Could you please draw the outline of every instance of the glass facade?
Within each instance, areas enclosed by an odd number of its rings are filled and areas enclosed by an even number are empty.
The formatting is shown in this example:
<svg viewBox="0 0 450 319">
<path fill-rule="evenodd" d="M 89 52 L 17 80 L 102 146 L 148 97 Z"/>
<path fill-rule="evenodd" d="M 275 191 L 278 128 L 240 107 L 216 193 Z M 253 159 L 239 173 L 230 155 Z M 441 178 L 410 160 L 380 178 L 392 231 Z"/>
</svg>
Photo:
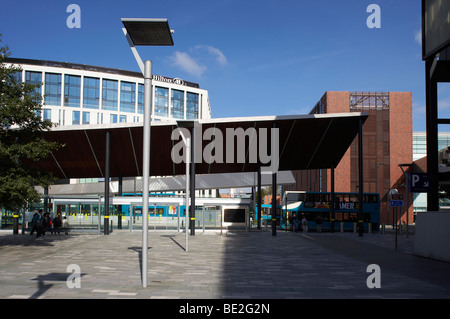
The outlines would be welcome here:
<svg viewBox="0 0 450 319">
<path fill-rule="evenodd" d="M 199 98 L 199 94 L 187 92 L 186 101 L 186 118 L 189 119 L 198 119 L 198 112 Z"/>
<path fill-rule="evenodd" d="M 58 115 L 58 125 L 63 126 L 65 125 L 65 110 L 59 110 Z"/>
<path fill-rule="evenodd" d="M 76 107 L 80 107 L 80 103 L 81 83 L 81 76 L 69 75 L 65 75 L 64 100 L 64 106 Z"/>
<path fill-rule="evenodd" d="M 438 132 L 438 139 L 439 161 L 440 169 L 445 170 L 448 166 L 448 152 L 447 150 L 450 145 L 450 133 L 444 132 Z M 413 159 L 414 161 L 418 160 L 427 156 L 426 132 L 413 132 Z M 427 193 L 413 193 L 414 203 L 414 212 L 427 212 Z M 440 198 L 440 207 L 442 210 L 445 205 L 445 210 L 449 206 L 448 201 L 444 198 Z"/>
<path fill-rule="evenodd" d="M 426 141 L 426 134 L 424 133 L 413 133 L 413 160 L 419 159 L 420 158 L 426 156 L 427 152 Z"/>
<path fill-rule="evenodd" d="M 80 123 L 80 111 L 73 111 L 72 116 L 72 125 L 79 125 Z"/>
<path fill-rule="evenodd" d="M 441 151 L 449 147 L 450 143 L 450 135 L 447 133 L 438 133 L 438 150 Z"/>
<path fill-rule="evenodd" d="M 138 108 L 137 112 L 140 114 L 143 114 L 144 112 L 144 85 L 142 84 L 138 84 Z"/>
<path fill-rule="evenodd" d="M 100 78 L 84 77 L 83 98 L 83 107 L 86 108 L 95 109 L 99 109 L 100 91 Z"/>
<path fill-rule="evenodd" d="M 110 123 L 117 123 L 117 114 L 110 114 Z"/>
<path fill-rule="evenodd" d="M 25 77 L 25 81 L 27 84 L 31 84 L 36 85 L 34 84 L 39 84 L 39 86 L 35 88 L 34 92 L 40 96 L 41 96 L 42 75 L 42 73 L 41 72 L 27 71 L 26 70 Z"/>
<path fill-rule="evenodd" d="M 427 156 L 426 132 L 416 132 L 414 133 L 413 134 L 413 158 L 414 160 Z M 441 151 L 447 149 L 450 145 L 450 133 L 445 133 L 442 132 L 438 133 L 438 150 Z"/>
<path fill-rule="evenodd" d="M 169 98 L 169 88 L 155 87 L 155 115 L 164 117 L 168 117 Z"/>
<path fill-rule="evenodd" d="M 11 75 L 15 82 L 17 83 L 21 83 L 22 81 L 22 71 L 18 71 L 11 74 Z"/>
<path fill-rule="evenodd" d="M 115 80 L 103 79 L 102 84 L 102 109 L 104 110 L 117 111 L 118 109 L 118 81 Z"/>
<path fill-rule="evenodd" d="M 120 111 L 123 112 L 127 112 L 134 113 L 135 111 L 135 87 L 136 87 L 135 83 L 127 82 L 123 82 L 122 80 L 121 84 L 120 97 Z"/>
<path fill-rule="evenodd" d="M 47 107 L 38 113 L 46 120 L 52 120 L 60 126 L 70 125 L 120 123 L 135 122 L 142 121 L 144 110 L 144 93 L 145 87 L 140 76 L 137 75 L 135 80 L 132 76 L 127 75 L 122 78 L 115 73 L 106 73 L 102 70 L 95 70 L 95 66 L 84 72 L 76 68 L 68 68 L 64 71 L 55 72 L 50 67 L 44 66 L 41 71 L 36 71 L 35 67 L 28 71 L 25 66 L 24 71 L 15 72 L 12 76 L 18 82 L 24 81 L 28 84 L 37 84 L 35 91 L 39 97 L 43 97 L 42 103 Z M 204 96 L 194 91 L 199 88 L 197 84 L 188 82 L 181 84 L 162 77 L 161 80 L 155 79 L 153 90 L 151 111 L 152 121 L 161 121 L 165 118 L 182 119 L 198 119 L 201 115 L 201 101 Z"/>
<path fill-rule="evenodd" d="M 51 105 L 60 106 L 61 104 L 61 74 L 47 73 L 45 73 L 45 89 L 44 104 L 47 105 Z"/>
<path fill-rule="evenodd" d="M 82 115 L 82 123 L 83 125 L 90 124 L 90 112 L 83 112 Z"/>
<path fill-rule="evenodd" d="M 171 92 L 171 117 L 173 118 L 180 119 L 184 119 L 184 92 L 182 91 L 172 89 Z"/>
<path fill-rule="evenodd" d="M 51 109 L 43 109 L 43 120 L 46 121 L 51 121 Z"/>
</svg>

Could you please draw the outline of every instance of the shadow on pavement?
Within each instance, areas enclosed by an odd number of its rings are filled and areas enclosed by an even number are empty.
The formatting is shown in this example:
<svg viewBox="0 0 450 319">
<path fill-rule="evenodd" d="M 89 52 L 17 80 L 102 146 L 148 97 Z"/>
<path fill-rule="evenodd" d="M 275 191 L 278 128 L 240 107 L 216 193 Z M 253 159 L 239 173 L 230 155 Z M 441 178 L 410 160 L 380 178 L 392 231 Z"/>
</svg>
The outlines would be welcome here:
<svg viewBox="0 0 450 319">
<path fill-rule="evenodd" d="M 139 262 L 139 266 L 140 272 L 141 282 L 143 281 L 142 270 L 142 247 L 132 246 L 134 247 L 128 247 L 128 249 L 134 251 L 138 253 Z M 153 247 L 148 247 L 148 251 L 149 250 Z"/>
<path fill-rule="evenodd" d="M 227 237 L 223 260 L 224 270 L 222 292 L 224 298 L 268 298 L 272 299 L 297 298 L 426 298 L 448 298 L 450 294 L 450 263 L 427 259 L 354 239 L 344 238 L 338 233 L 297 233 L 278 231 L 275 237 L 268 231 L 252 231 L 247 235 L 239 233 Z M 366 268 L 372 264 L 378 264 L 381 269 L 381 289 L 369 289 L 367 282 L 369 275 Z"/>
<path fill-rule="evenodd" d="M 38 285 L 37 290 L 33 295 L 31 295 L 29 299 L 37 299 L 41 296 L 55 284 L 46 284 L 46 282 L 71 282 L 73 277 L 72 273 L 68 272 L 66 273 L 49 273 L 45 275 L 40 275 L 35 278 L 31 279 L 38 281 Z M 86 274 L 82 273 L 78 275 L 80 279 L 83 275 L 85 275 Z"/>
<path fill-rule="evenodd" d="M 0 247 L 5 246 L 53 246 L 53 243 L 57 241 L 63 241 L 75 236 L 79 236 L 80 235 L 73 234 L 67 235 L 63 234 L 59 234 L 53 235 L 49 234 L 44 236 L 36 237 L 36 235 L 31 235 L 27 233 L 23 235 L 22 234 L 14 235 L 0 235 Z"/>
</svg>

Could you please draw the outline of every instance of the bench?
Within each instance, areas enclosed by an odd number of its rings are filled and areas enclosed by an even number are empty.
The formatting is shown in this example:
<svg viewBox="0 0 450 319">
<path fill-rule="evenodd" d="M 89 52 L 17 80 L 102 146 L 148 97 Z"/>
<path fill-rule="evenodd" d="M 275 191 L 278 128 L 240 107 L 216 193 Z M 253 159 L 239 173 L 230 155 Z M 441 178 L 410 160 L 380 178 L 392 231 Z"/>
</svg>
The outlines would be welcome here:
<svg viewBox="0 0 450 319">
<path fill-rule="evenodd" d="M 58 228 L 52 228 L 51 232 L 52 231 L 54 233 L 58 233 L 58 234 L 62 232 L 66 233 L 67 235 L 69 231 L 70 233 L 71 229 L 68 227 L 60 227 Z"/>
</svg>

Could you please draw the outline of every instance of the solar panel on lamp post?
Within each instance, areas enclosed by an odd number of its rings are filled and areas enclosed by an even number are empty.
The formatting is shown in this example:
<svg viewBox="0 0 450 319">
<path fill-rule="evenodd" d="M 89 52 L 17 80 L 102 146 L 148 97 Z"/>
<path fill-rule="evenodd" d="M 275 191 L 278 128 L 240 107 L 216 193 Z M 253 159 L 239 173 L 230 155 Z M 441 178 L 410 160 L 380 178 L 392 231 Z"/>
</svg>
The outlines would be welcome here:
<svg viewBox="0 0 450 319">
<path fill-rule="evenodd" d="M 143 156 L 143 165 L 142 169 L 143 179 L 143 193 L 142 216 L 143 220 L 142 229 L 142 283 L 143 287 L 147 287 L 148 268 L 148 225 L 149 191 L 150 159 L 150 131 L 151 111 L 152 89 L 152 62 L 148 60 L 143 63 L 135 47 L 136 46 L 173 46 L 172 32 L 170 29 L 167 19 L 139 18 L 122 18 L 121 20 L 124 26 L 123 31 L 144 77 L 144 93 Z"/>
</svg>

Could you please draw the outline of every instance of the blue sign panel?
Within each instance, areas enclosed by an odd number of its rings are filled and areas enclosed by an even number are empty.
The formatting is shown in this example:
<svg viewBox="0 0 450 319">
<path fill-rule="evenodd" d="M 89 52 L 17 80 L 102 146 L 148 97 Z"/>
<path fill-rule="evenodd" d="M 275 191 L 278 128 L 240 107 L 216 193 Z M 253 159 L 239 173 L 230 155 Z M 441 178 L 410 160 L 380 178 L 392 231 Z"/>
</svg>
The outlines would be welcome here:
<svg viewBox="0 0 450 319">
<path fill-rule="evenodd" d="M 391 200 L 390 202 L 390 206 L 393 207 L 403 207 L 404 203 L 403 200 Z"/>
<path fill-rule="evenodd" d="M 410 173 L 409 184 L 408 182 L 409 192 L 414 193 L 428 192 L 430 187 L 430 181 L 429 174 L 427 173 Z"/>
</svg>

